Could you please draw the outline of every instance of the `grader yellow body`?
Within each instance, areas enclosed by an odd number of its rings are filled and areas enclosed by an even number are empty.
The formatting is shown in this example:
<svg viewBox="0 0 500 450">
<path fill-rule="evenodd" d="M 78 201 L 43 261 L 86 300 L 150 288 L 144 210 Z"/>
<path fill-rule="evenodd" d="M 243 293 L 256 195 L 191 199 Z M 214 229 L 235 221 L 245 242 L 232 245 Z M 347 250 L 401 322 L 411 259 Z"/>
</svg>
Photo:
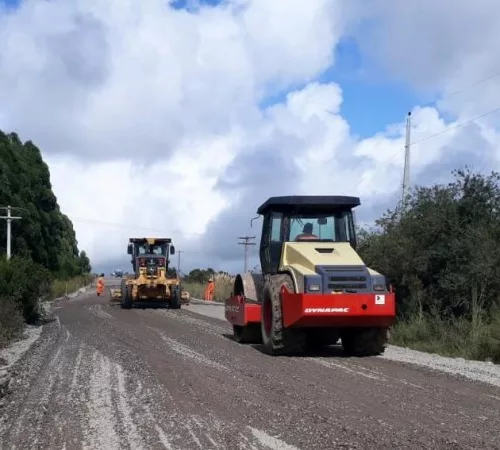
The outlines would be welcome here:
<svg viewBox="0 0 500 450">
<path fill-rule="evenodd" d="M 139 304 L 145 306 L 152 303 L 165 305 L 173 309 L 179 309 L 181 305 L 181 289 L 179 277 L 172 278 L 168 274 L 169 256 L 175 254 L 175 249 L 170 238 L 130 238 L 127 251 L 132 257 L 131 261 L 135 275 L 128 279 L 122 279 L 120 293 L 121 308 L 128 309 Z M 119 298 L 116 292 L 113 298 Z"/>
</svg>

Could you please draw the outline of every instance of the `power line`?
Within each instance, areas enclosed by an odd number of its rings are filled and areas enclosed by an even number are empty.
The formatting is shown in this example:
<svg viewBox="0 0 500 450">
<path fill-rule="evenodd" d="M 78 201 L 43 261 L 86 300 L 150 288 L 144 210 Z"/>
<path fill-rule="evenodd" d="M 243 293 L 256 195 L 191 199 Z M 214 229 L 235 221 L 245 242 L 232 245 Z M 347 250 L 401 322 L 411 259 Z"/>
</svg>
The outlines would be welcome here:
<svg viewBox="0 0 500 450">
<path fill-rule="evenodd" d="M 182 250 L 177 250 L 176 249 L 178 258 L 177 267 L 177 271 L 180 277 L 181 271 L 181 253 L 189 253 L 189 252 Z"/>
<path fill-rule="evenodd" d="M 416 141 L 408 143 L 408 147 L 410 147 L 420 143 L 434 138 L 490 115 L 500 111 L 500 106 L 494 109 L 472 118 L 447 127 L 439 132 L 434 133 L 424 137 Z M 126 229 L 136 229 L 147 230 L 157 232 L 163 232 L 166 230 L 147 227 L 137 226 L 133 226 L 121 223 L 116 223 L 93 219 L 74 217 L 70 219 L 75 222 L 80 222 L 99 225 L 109 226 Z M 454 95 L 465 90 L 483 83 L 496 77 L 500 76 L 500 71 L 499 73 L 491 75 L 471 85 L 470 85 L 446 95 Z M 383 162 L 387 163 L 391 162 L 394 158 L 400 154 L 401 150 L 398 150 Z M 366 157 L 362 157 L 360 161 L 356 164 L 352 170 L 357 170 L 362 163 L 366 162 Z M 382 137 L 372 151 L 378 148 L 383 143 L 386 138 Z"/>
<path fill-rule="evenodd" d="M 159 232 L 164 232 L 164 229 L 159 229 L 147 227 L 129 225 L 122 223 L 109 222 L 100 220 L 84 218 L 74 217 L 70 217 L 70 220 L 73 222 L 90 223 L 89 224 L 109 226 L 126 229 L 138 229 Z"/>
<path fill-rule="evenodd" d="M 200 254 L 200 252 L 189 251 L 183 250 L 176 250 L 177 256 L 177 270 L 180 276 L 181 272 L 181 254 Z M 204 254 L 203 252 L 202 254 Z"/>
<path fill-rule="evenodd" d="M 499 111 L 500 108 L 496 108 L 485 113 L 465 121 L 455 124 L 454 126 L 448 127 L 440 132 L 432 134 L 410 144 L 410 146 L 438 136 L 452 130 L 473 122 L 479 119 Z M 446 94 L 446 98 L 452 97 L 467 90 L 471 89 L 500 76 L 500 72 L 495 72 L 468 85 Z M 390 161 L 400 153 L 400 149 L 384 161 L 386 162 Z M 363 157 L 355 166 L 353 170 L 356 170 L 365 160 Z M 421 106 L 426 105 L 436 105 L 438 100 L 434 100 L 434 101 L 422 104 Z M 372 150 L 376 150 L 382 143 L 385 137 L 383 137 Z"/>
<path fill-rule="evenodd" d="M 20 209 L 22 208 L 10 207 L 12 206 L 8 206 L 6 207 L 0 207 L 0 209 L 7 210 L 7 215 L 5 216 L 0 216 L 0 219 L 2 219 L 6 220 L 7 224 L 7 229 L 6 248 L 7 259 L 8 261 L 11 257 L 11 225 L 13 220 L 19 220 L 23 218 L 19 216 L 12 216 L 11 211 L 12 213 L 12 209 Z"/>
<path fill-rule="evenodd" d="M 473 83 L 465 86 L 449 93 L 446 93 L 446 97 L 451 97 L 463 92 L 474 87 L 476 87 L 484 83 L 500 76 L 500 72 L 499 72 L 492 74 L 484 78 L 480 79 Z"/>
<path fill-rule="evenodd" d="M 244 236 L 237 238 L 242 241 L 237 243 L 240 245 L 244 245 L 245 246 L 244 251 L 244 273 L 248 272 L 247 271 L 248 261 L 248 247 L 251 245 L 256 245 L 256 243 L 249 241 L 256 238 L 255 236 Z"/>
<path fill-rule="evenodd" d="M 149 231 L 157 233 L 165 233 L 167 229 L 163 228 L 161 229 L 159 228 L 147 227 L 139 225 L 130 225 L 125 223 L 111 222 L 94 219 L 90 218 L 86 218 L 74 217 L 68 216 L 71 221 L 74 222 L 87 223 L 92 225 L 108 227 L 113 227 L 131 230 L 136 230 Z M 174 229 L 170 229 L 169 233 L 176 234 L 182 233 L 178 228 Z M 189 238 L 195 235 L 193 234 L 187 235 L 183 233 L 185 238 Z"/>
<path fill-rule="evenodd" d="M 454 130 L 463 126 L 474 122 L 482 118 L 500 111 L 500 107 L 496 108 L 485 113 L 455 124 L 446 128 L 442 131 L 430 134 L 420 139 L 409 144 L 410 147 L 425 141 L 432 139 L 448 132 Z M 399 148 L 397 151 L 387 158 L 380 162 L 387 163 L 391 162 L 394 158 L 400 154 L 401 150 Z M 354 166 L 352 170 L 355 171 L 362 164 L 366 161 L 366 155 Z M 378 148 L 384 141 L 385 137 L 384 137 L 373 147 L 372 151 Z"/>
<path fill-rule="evenodd" d="M 461 122 L 457 122 L 455 125 L 450 126 L 443 130 L 427 136 L 410 144 L 411 145 L 415 145 L 422 142 L 433 138 L 463 126 L 476 121 L 477 120 L 482 118 L 500 111 L 500 106 L 494 109 L 473 118 Z"/>
<path fill-rule="evenodd" d="M 423 107 L 436 106 L 438 102 L 442 102 L 456 96 L 461 93 L 472 89 L 496 78 L 500 76 L 500 72 L 496 72 L 489 75 L 483 78 L 480 78 L 470 84 L 464 85 L 462 87 L 448 93 L 445 92 L 445 86 L 437 95 L 433 96 L 433 100 L 419 102 L 419 106 Z"/>
</svg>

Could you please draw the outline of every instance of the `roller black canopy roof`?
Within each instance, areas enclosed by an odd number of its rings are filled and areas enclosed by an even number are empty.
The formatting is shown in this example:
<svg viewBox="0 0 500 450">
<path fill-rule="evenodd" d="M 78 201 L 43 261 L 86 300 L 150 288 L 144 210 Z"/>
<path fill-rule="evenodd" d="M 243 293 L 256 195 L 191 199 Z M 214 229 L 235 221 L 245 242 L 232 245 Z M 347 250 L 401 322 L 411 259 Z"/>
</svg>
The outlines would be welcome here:
<svg viewBox="0 0 500 450">
<path fill-rule="evenodd" d="M 155 244 L 159 245 L 165 243 L 171 243 L 173 239 L 169 238 L 156 238 L 158 237 L 152 238 L 143 237 L 141 238 L 129 238 L 129 242 L 132 243 L 148 243 L 148 240 L 153 240 L 153 245 Z"/>
<path fill-rule="evenodd" d="M 360 205 L 360 201 L 359 197 L 347 196 L 278 196 L 276 197 L 271 197 L 258 208 L 257 213 L 260 214 L 265 214 L 270 211 L 277 211 L 284 212 L 296 210 L 314 210 L 319 211 L 324 210 L 325 212 L 337 209 L 347 209 L 356 207 Z"/>
</svg>

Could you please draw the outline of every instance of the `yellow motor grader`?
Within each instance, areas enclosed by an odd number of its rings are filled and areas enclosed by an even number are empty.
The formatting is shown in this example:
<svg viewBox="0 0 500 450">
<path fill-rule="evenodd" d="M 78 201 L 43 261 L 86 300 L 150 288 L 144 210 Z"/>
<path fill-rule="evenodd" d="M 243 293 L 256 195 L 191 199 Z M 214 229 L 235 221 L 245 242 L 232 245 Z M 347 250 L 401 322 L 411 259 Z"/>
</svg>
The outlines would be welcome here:
<svg viewBox="0 0 500 450">
<path fill-rule="evenodd" d="M 121 301 L 121 289 L 119 288 L 110 288 L 110 302 L 116 302 L 120 303 Z"/>
<path fill-rule="evenodd" d="M 130 238 L 126 252 L 132 257 L 131 261 L 134 274 L 131 278 L 122 278 L 119 294 L 115 289 L 111 294 L 112 300 L 119 299 L 122 308 L 129 309 L 139 304 L 143 306 L 153 303 L 165 305 L 172 309 L 181 309 L 181 289 L 179 277 L 170 277 L 168 273 L 169 256 L 175 254 L 175 248 L 171 243 L 171 238 Z"/>
</svg>

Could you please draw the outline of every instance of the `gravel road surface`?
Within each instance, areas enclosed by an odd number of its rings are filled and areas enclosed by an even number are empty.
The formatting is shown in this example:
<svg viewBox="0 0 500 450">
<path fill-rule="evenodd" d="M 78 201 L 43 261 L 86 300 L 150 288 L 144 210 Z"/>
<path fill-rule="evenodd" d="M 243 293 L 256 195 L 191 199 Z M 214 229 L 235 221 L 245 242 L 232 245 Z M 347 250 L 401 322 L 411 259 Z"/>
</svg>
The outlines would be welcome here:
<svg viewBox="0 0 500 450">
<path fill-rule="evenodd" d="M 54 310 L 52 322 L 45 325 L 40 337 L 14 366 L 10 392 L 0 406 L 0 449 L 7 449 L 259 449 L 322 449 L 345 448 L 379 449 L 456 449 L 463 448 L 486 449 L 500 448 L 500 380 L 498 367 L 485 364 L 461 372 L 458 367 L 399 349 L 389 349 L 385 357 L 345 358 L 339 348 L 317 357 L 270 357 L 251 346 L 242 346 L 231 340 L 229 324 L 220 319 L 223 309 L 219 306 L 193 303 L 179 310 L 151 309 L 122 310 L 119 305 L 108 304 L 109 297 L 99 298 L 90 292 L 71 300 Z"/>
</svg>

